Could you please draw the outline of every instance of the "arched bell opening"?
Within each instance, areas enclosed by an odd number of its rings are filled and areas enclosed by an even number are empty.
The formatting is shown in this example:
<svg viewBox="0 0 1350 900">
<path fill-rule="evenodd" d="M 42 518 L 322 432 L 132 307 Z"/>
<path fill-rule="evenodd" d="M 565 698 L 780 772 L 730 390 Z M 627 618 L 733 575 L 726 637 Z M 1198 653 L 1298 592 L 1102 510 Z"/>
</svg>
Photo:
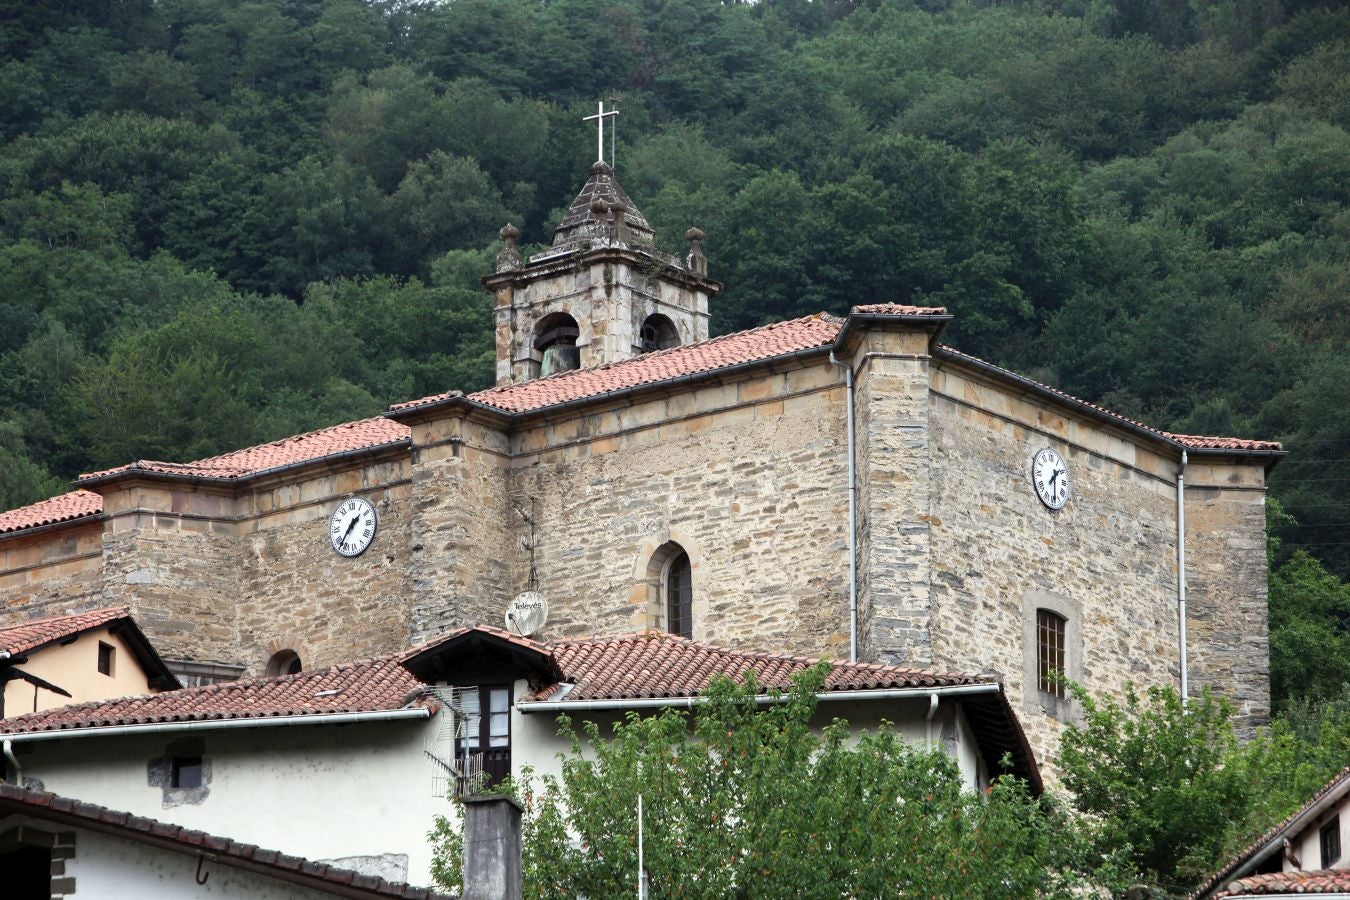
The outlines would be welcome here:
<svg viewBox="0 0 1350 900">
<path fill-rule="evenodd" d="M 646 353 L 680 346 L 680 340 L 678 332 L 673 322 L 667 317 L 661 314 L 652 314 L 646 318 L 640 330 L 639 344 L 641 353 Z"/>
<path fill-rule="evenodd" d="M 559 312 L 551 314 L 543 318 L 536 327 L 533 347 L 542 354 L 540 377 L 580 368 L 580 349 L 577 344 L 580 333 L 577 323 L 569 314 Z"/>
</svg>

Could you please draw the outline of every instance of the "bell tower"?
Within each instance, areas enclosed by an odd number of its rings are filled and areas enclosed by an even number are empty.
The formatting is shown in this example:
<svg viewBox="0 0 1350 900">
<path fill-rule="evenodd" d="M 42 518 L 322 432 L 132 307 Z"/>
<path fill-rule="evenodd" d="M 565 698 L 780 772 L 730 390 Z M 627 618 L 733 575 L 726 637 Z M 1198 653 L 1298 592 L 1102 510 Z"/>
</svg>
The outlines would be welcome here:
<svg viewBox="0 0 1350 900">
<path fill-rule="evenodd" d="M 508 224 L 499 232 L 506 245 L 498 255 L 494 272 L 481 281 L 495 296 L 496 384 L 501 385 L 523 382 L 577 368 L 596 366 L 707 339 L 709 331 L 709 301 L 723 286 L 707 277 L 707 260 L 701 249 L 702 231 L 692 227 L 685 235 L 691 247 L 684 259 L 663 254 L 653 246 L 654 230 L 615 179 L 612 166 L 600 159 L 554 232 L 551 248 L 524 259 L 516 245 L 519 230 Z M 602 105 L 598 119 L 602 130 L 605 113 Z"/>
</svg>

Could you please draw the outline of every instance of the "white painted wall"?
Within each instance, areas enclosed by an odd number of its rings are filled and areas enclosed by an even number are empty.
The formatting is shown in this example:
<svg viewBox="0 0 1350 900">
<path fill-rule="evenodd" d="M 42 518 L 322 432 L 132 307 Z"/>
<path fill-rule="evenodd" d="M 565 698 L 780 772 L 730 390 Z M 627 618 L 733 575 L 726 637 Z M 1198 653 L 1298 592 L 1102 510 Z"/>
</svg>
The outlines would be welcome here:
<svg viewBox="0 0 1350 900">
<path fill-rule="evenodd" d="M 33 742 L 31 751 L 20 757 L 25 776 L 42 780 L 45 790 L 312 859 L 408 854 L 407 882 L 420 885 L 429 883 L 431 854 L 427 836 L 436 815 L 450 812 L 449 801 L 434 796 L 435 764 L 427 754 L 446 719 L 440 714 L 430 719 L 350 725 L 314 725 L 78 738 Z M 188 736 L 202 740 L 211 775 L 208 794 L 200 804 L 164 806 L 164 789 L 148 785 L 147 766 L 151 759 L 164 756 L 170 743 Z M 905 740 L 919 746 L 925 742 L 927 700 L 823 702 L 815 718 L 821 727 L 837 717 L 871 731 L 887 719 Z M 515 707 L 512 714 L 512 762 L 517 774 L 527 765 L 540 774 L 561 774 L 560 755 L 570 751 L 570 742 L 558 736 L 555 716 L 546 712 L 525 714 Z M 943 721 L 956 717 L 955 754 L 967 788 L 977 789 L 979 765 L 975 742 L 955 700 L 944 700 L 933 722 L 934 744 L 942 747 Z M 604 736 L 623 716 L 621 711 L 592 713 Z M 524 680 L 515 683 L 516 698 L 529 690 Z"/>
<path fill-rule="evenodd" d="M 196 855 L 152 848 L 138 842 L 78 827 L 60 826 L 38 819 L 25 817 L 24 821 L 41 830 L 56 832 L 76 831 L 76 857 L 66 862 L 66 876 L 75 878 L 75 896 L 97 898 L 101 900 L 188 900 L 199 897 L 232 898 L 239 900 L 325 900 L 338 895 L 307 888 L 214 862 L 205 862 L 206 884 L 196 884 L 197 860 Z"/>
<path fill-rule="evenodd" d="M 428 884 L 431 854 L 427 836 L 436 815 L 449 811 L 448 801 L 432 796 L 434 768 L 422 750 L 439 717 L 430 719 L 365 724 L 262 728 L 71 739 L 34 743 L 32 752 L 19 757 L 26 777 L 40 778 L 48 791 L 312 859 L 407 854 L 409 883 Z M 204 740 L 204 755 L 212 769 L 209 792 L 201 804 L 164 807 L 163 789 L 147 784 L 148 760 L 163 756 L 169 743 L 188 735 Z"/>
</svg>

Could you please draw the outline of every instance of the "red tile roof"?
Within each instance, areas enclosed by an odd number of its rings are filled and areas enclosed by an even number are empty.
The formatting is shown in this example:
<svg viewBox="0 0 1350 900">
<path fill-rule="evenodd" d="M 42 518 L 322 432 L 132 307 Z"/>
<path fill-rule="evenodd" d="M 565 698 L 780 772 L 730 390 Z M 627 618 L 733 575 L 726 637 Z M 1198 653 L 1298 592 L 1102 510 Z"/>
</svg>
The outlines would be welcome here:
<svg viewBox="0 0 1350 900">
<path fill-rule="evenodd" d="M 1350 897 L 1350 869 L 1341 869 L 1292 871 L 1256 875 L 1236 880 L 1214 896 L 1220 898 L 1256 895 L 1261 896 L 1297 894 L 1343 894 Z"/>
<path fill-rule="evenodd" d="M 177 463 L 148 460 L 140 460 L 128 465 L 82 475 L 80 481 L 89 481 L 131 471 L 141 471 L 229 480 L 250 477 L 285 466 L 317 460 L 331 455 L 398 443 L 409 439 L 411 429 L 386 417 L 381 416 L 337 425 L 311 432 L 189 463 Z"/>
<path fill-rule="evenodd" d="M 399 710 L 417 702 L 423 685 L 393 657 L 344 664 L 285 677 L 251 679 L 142 696 L 77 704 L 0 721 L 0 734 L 48 732 L 91 727 L 366 712 Z"/>
<path fill-rule="evenodd" d="M 19 814 L 76 827 L 80 827 L 159 847 L 167 843 L 181 845 L 173 849 L 193 857 L 207 853 L 221 863 L 261 873 L 318 890 L 349 897 L 392 898 L 399 900 L 450 900 L 448 896 L 400 883 L 391 883 L 377 876 L 363 875 L 325 863 L 319 863 L 184 827 L 44 792 L 25 790 L 9 784 L 0 784 L 0 816 Z"/>
<path fill-rule="evenodd" d="M 518 384 L 500 386 L 468 395 L 468 399 L 506 412 L 522 412 L 592 397 L 610 392 L 816 348 L 824 350 L 837 336 L 841 320 L 822 313 L 718 337 L 693 344 L 645 354 L 635 358 L 584 369 L 574 370 Z M 434 404 L 458 395 L 444 393 L 393 406 L 392 410 L 401 411 Z"/>
<path fill-rule="evenodd" d="M 613 392 L 805 351 L 827 349 L 838 335 L 844 320 L 820 313 L 591 368 L 571 371 L 515 385 L 506 385 L 467 395 L 468 400 L 507 414 L 528 412 L 572 401 L 581 401 Z M 145 472 L 233 481 L 332 455 L 408 441 L 410 429 L 388 417 L 382 416 L 344 424 L 189 463 L 146 460 L 81 476 L 81 482 L 93 483 L 128 472 Z M 1037 387 L 1067 401 L 1144 432 L 1197 450 L 1279 452 L 1279 442 L 1220 437 L 1173 435 L 1132 420 L 1047 385 L 1040 384 L 946 346 L 939 346 L 940 355 L 967 362 Z M 101 497 L 81 490 L 0 515 L 0 533 L 95 515 L 101 511 Z M 946 316 L 945 308 L 884 303 L 855 306 L 853 312 L 860 315 Z M 455 390 L 392 406 L 395 413 L 426 407 L 464 395 Z"/>
<path fill-rule="evenodd" d="M 97 515 L 102 511 L 102 496 L 86 490 L 78 490 L 12 510 L 0 513 L 0 534 Z"/>
<path fill-rule="evenodd" d="M 48 644 L 118 620 L 129 618 L 129 608 L 122 606 L 32 620 L 0 628 L 0 650 L 15 656 Z"/>
<path fill-rule="evenodd" d="M 1191 897 L 1203 897 L 1210 896 L 1247 863 L 1278 841 L 1282 847 L 1283 838 L 1294 836 L 1286 833 L 1310 811 L 1325 800 L 1334 800 L 1350 792 L 1350 766 L 1346 766 L 1317 791 L 1304 804 L 1249 844 L 1194 891 Z"/>
<path fill-rule="evenodd" d="M 1229 437 L 1185 435 L 1163 432 L 1167 436 L 1190 448 L 1197 449 L 1271 451 L 1281 451 L 1281 442 Z"/>
<path fill-rule="evenodd" d="M 561 702 L 585 700 L 690 697 L 702 692 L 714 676 L 725 676 L 739 683 L 751 670 L 766 688 L 789 689 L 793 675 L 821 661 L 815 658 L 758 653 L 699 643 L 663 633 L 649 633 L 553 643 L 551 649 L 567 681 L 577 684 Z M 989 683 L 991 679 L 964 673 L 943 673 L 896 666 L 832 661 L 824 690 L 835 691 L 944 686 Z M 543 690 L 535 699 L 545 699 L 556 692 L 556 686 Z"/>
</svg>

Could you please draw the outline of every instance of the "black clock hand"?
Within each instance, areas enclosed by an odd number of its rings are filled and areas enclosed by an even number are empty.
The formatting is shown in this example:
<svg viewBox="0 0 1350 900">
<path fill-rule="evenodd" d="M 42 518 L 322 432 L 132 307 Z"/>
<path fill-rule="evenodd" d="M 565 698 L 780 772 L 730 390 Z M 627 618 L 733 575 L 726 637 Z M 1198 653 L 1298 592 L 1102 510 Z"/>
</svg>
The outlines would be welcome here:
<svg viewBox="0 0 1350 900">
<path fill-rule="evenodd" d="M 358 512 L 352 519 L 342 537 L 341 542 L 345 543 L 352 530 L 360 519 L 360 515 Z"/>
</svg>

